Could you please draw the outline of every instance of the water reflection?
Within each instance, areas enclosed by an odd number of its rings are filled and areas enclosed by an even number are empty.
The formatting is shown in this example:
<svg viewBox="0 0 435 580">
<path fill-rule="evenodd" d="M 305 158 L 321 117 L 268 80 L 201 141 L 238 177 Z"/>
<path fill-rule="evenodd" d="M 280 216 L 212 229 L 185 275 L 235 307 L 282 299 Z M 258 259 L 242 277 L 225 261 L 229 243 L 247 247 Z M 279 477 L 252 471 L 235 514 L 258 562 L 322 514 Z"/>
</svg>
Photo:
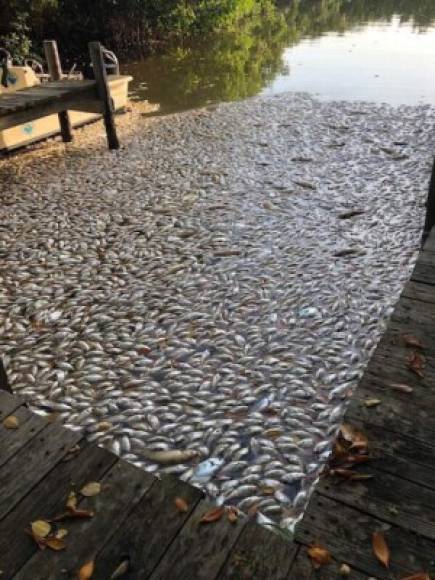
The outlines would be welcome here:
<svg viewBox="0 0 435 580">
<path fill-rule="evenodd" d="M 165 54 L 129 64 L 124 69 L 135 77 L 133 88 L 134 98 L 145 99 L 159 106 L 159 113 L 164 114 L 218 102 L 242 99 L 262 92 L 275 93 L 287 90 L 306 90 L 324 97 L 360 99 L 395 102 L 435 101 L 435 81 L 431 64 L 435 50 L 435 1 L 425 0 L 293 0 L 290 6 L 284 5 L 246 22 L 236 29 L 172 47 Z"/>
</svg>

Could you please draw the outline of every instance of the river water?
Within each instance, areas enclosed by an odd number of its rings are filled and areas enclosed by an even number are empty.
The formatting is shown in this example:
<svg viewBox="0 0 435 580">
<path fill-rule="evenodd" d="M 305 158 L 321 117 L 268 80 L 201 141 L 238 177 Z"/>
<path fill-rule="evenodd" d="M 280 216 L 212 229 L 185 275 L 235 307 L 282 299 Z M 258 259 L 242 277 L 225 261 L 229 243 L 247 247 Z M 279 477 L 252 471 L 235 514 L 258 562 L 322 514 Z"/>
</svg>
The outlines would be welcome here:
<svg viewBox="0 0 435 580">
<path fill-rule="evenodd" d="M 132 97 L 139 100 L 147 100 L 154 105 L 156 114 L 165 114 L 226 101 L 233 101 L 260 94 L 277 94 L 288 91 L 304 91 L 325 99 L 363 100 L 399 104 L 433 103 L 435 99 L 435 77 L 433 65 L 435 50 L 435 2 L 420 0 L 392 2 L 388 0 L 350 2 L 337 0 L 319 2 L 308 0 L 302 3 L 293 2 L 291 7 L 251 19 L 235 30 L 170 47 L 165 54 L 129 63 L 124 67 L 124 71 L 133 74 Z"/>
</svg>

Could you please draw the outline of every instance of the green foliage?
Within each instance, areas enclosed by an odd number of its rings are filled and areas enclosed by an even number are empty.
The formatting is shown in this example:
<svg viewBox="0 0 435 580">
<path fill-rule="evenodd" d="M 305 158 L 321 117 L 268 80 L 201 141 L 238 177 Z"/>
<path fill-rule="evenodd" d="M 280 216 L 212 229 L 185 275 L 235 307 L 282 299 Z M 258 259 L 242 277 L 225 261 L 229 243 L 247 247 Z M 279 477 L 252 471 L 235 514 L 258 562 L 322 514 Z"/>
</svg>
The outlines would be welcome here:
<svg viewBox="0 0 435 580">
<path fill-rule="evenodd" d="M 244 22 L 249 19 L 257 24 L 250 28 L 254 33 L 260 20 L 275 22 L 278 5 L 281 14 L 285 14 L 288 37 L 296 39 L 302 35 L 315 36 L 326 30 L 344 31 L 359 23 L 374 20 L 389 19 L 395 14 L 400 14 L 403 20 L 412 20 L 415 26 L 423 28 L 435 19 L 435 0 L 430 0 L 0 0 L 0 44 L 5 46 L 19 58 L 31 49 L 39 51 L 44 37 L 56 38 L 66 54 L 73 58 L 86 52 L 86 43 L 91 40 L 100 40 L 121 54 L 137 54 L 159 50 L 169 45 L 172 38 L 183 39 L 217 30 L 233 30 L 245 26 Z"/>
</svg>

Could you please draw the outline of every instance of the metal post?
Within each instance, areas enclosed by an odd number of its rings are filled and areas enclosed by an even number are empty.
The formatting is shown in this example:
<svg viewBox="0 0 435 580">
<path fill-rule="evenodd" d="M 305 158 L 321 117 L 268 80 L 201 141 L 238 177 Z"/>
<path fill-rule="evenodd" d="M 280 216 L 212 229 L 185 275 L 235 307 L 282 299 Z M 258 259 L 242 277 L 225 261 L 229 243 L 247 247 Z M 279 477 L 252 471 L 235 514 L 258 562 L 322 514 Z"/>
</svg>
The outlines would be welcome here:
<svg viewBox="0 0 435 580">
<path fill-rule="evenodd" d="M 114 108 L 113 101 L 110 95 L 110 91 L 107 79 L 106 69 L 105 68 L 102 48 L 100 42 L 91 42 L 89 45 L 90 54 L 99 97 L 103 103 L 104 110 L 103 115 L 107 136 L 109 147 L 111 149 L 118 149 L 120 146 L 117 135 L 114 117 Z"/>
<path fill-rule="evenodd" d="M 62 79 L 62 70 L 56 41 L 52 40 L 44 40 L 44 49 L 48 67 L 49 74 L 52 81 L 57 81 Z M 63 111 L 58 114 L 62 138 L 64 142 L 70 142 L 73 140 L 72 129 L 68 113 L 67 111 Z"/>
</svg>

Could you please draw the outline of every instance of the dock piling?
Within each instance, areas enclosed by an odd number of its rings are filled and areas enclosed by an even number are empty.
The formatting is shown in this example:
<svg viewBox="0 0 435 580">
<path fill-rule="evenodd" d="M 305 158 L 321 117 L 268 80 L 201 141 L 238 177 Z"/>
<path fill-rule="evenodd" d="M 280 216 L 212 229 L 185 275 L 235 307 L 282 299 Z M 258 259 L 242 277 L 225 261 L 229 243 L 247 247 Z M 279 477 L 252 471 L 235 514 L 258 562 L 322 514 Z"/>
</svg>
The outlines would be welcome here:
<svg viewBox="0 0 435 580">
<path fill-rule="evenodd" d="M 120 145 L 118 140 L 114 118 L 114 105 L 110 93 L 104 61 L 102 47 L 99 42 L 92 42 L 88 44 L 98 93 L 104 108 L 103 116 L 107 134 L 108 143 L 110 149 L 119 149 Z"/>
<path fill-rule="evenodd" d="M 44 40 L 44 49 L 47 62 L 49 75 L 52 81 L 57 81 L 62 80 L 62 69 L 56 41 L 52 40 Z M 73 139 L 71 123 L 67 111 L 60 111 L 58 115 L 62 138 L 64 142 L 71 142 Z"/>
</svg>

